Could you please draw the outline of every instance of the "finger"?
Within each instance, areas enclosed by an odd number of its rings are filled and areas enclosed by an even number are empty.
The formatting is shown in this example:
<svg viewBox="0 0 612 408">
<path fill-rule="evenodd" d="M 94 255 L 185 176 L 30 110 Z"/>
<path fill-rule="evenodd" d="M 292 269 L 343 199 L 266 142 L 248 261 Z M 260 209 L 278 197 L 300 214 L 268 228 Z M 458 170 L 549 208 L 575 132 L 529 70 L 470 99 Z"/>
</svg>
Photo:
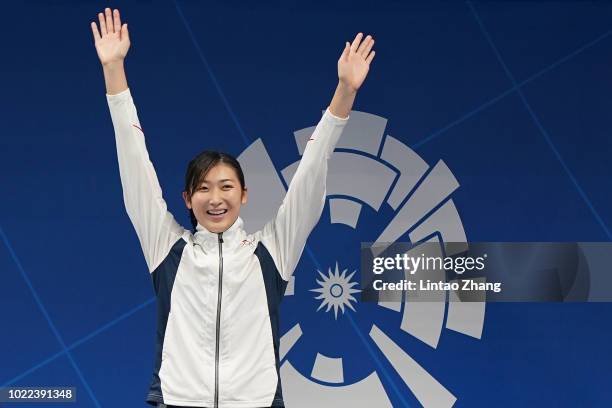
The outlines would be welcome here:
<svg viewBox="0 0 612 408">
<path fill-rule="evenodd" d="M 101 36 L 104 37 L 106 34 L 107 36 L 107 31 L 105 17 L 103 13 L 99 13 L 98 15 L 99 19 Z"/>
<path fill-rule="evenodd" d="M 358 48 L 356 52 L 359 54 L 362 54 L 364 49 L 368 45 L 372 38 L 369 34 L 361 43 Z"/>
<path fill-rule="evenodd" d="M 360 43 L 363 36 L 363 34 L 362 33 L 358 33 L 355 38 L 351 45 L 351 52 L 356 52 L 357 49 Z"/>
<path fill-rule="evenodd" d="M 129 43 L 129 34 L 128 30 L 127 23 L 126 23 L 122 25 L 121 30 L 121 40 L 127 40 Z"/>
<path fill-rule="evenodd" d="M 368 43 L 364 48 L 361 54 L 364 58 L 369 54 L 374 44 L 374 39 L 371 39 Z"/>
<path fill-rule="evenodd" d="M 113 21 L 111 12 L 110 8 L 106 8 L 105 11 L 106 29 L 108 34 L 112 34 L 114 32 L 113 25 Z"/>
<path fill-rule="evenodd" d="M 373 59 L 375 55 L 375 51 L 372 51 L 368 56 L 366 59 L 366 63 L 369 65 Z"/>
<path fill-rule="evenodd" d="M 96 41 L 97 43 L 100 39 L 101 38 L 96 24 L 95 22 L 91 22 L 91 27 L 95 43 Z"/>
<path fill-rule="evenodd" d="M 347 60 L 350 48 L 350 43 L 346 41 L 345 46 L 342 52 L 341 57 L 342 60 Z"/>
<path fill-rule="evenodd" d="M 114 23 L 114 32 L 119 33 L 121 29 L 121 23 L 119 10 L 115 9 L 113 13 L 114 17 L 113 19 Z"/>
</svg>

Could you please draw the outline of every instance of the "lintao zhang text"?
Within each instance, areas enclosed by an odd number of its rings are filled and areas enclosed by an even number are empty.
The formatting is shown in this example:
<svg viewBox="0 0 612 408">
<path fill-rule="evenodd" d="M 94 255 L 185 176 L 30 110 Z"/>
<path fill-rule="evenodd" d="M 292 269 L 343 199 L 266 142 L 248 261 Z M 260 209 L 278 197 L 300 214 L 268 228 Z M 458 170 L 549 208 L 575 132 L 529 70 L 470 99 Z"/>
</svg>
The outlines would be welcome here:
<svg viewBox="0 0 612 408">
<path fill-rule="evenodd" d="M 460 281 L 444 282 L 446 281 L 432 281 L 428 279 L 415 281 L 402 280 L 398 282 L 385 282 L 378 280 L 373 281 L 372 287 L 377 291 L 491 291 L 497 293 L 501 292 L 501 282 L 482 282 L 471 279 L 463 279 Z"/>
</svg>

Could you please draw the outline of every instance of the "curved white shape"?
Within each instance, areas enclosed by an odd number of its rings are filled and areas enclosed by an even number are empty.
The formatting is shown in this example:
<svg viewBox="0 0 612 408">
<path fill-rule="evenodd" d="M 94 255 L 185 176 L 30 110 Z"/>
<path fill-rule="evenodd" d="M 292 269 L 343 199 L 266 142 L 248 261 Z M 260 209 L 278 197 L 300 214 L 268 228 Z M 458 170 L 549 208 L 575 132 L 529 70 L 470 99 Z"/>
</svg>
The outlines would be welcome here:
<svg viewBox="0 0 612 408">
<path fill-rule="evenodd" d="M 445 203 L 432 214 L 409 234 L 410 242 L 418 242 L 433 233 L 439 232 L 445 245 L 446 256 L 454 255 L 468 250 L 467 238 L 459 215 L 452 199 Z"/>
<path fill-rule="evenodd" d="M 370 336 L 402 379 L 410 389 L 421 404 L 427 408 L 449 408 L 453 406 L 457 398 L 452 394 L 422 367 L 406 353 L 374 324 L 370 332 Z"/>
<path fill-rule="evenodd" d="M 292 275 L 287 284 L 287 285 L 284 296 L 292 296 L 294 295 L 295 287 L 295 277 L 296 276 Z"/>
<path fill-rule="evenodd" d="M 241 153 L 238 159 L 244 172 L 248 177 L 245 181 L 249 192 L 248 205 L 242 206 L 240 215 L 244 222 L 244 227 L 247 232 L 254 232 L 262 229 L 267 222 L 273 219 L 286 194 L 286 191 L 272 161 L 265 148 L 261 139 L 257 139 Z"/>
<path fill-rule="evenodd" d="M 386 202 L 395 210 L 396 210 L 404 199 L 422 177 L 429 167 L 429 166 L 420 156 L 407 146 L 398 140 L 387 134 L 381 155 L 381 159 L 391 164 L 400 171 L 400 176 L 392 192 Z"/>
<path fill-rule="evenodd" d="M 427 214 L 451 194 L 459 185 L 453 174 L 441 159 L 414 192 L 404 204 L 397 212 L 394 218 L 376 240 L 376 242 L 394 242 L 419 222 Z M 380 252 L 378 252 L 374 246 L 373 251 L 374 256 L 378 256 Z"/>
<path fill-rule="evenodd" d="M 286 360 L 280 369 L 283 388 L 283 394 L 286 406 L 297 408 L 309 408 L 313 407 L 324 408 L 348 407 L 355 408 L 380 408 L 393 407 L 376 372 L 372 372 L 369 376 L 354 384 L 343 386 L 327 386 L 316 383 L 303 376 Z"/>
<path fill-rule="evenodd" d="M 482 301 L 472 301 L 468 302 L 462 301 L 454 291 L 449 291 L 449 301 L 446 325 L 446 328 L 475 338 L 480 339 L 482 335 L 486 307 L 485 296 L 485 292 L 481 292 L 471 293 L 472 297 L 474 295 L 481 297 Z M 485 282 L 486 278 L 474 278 L 473 280 L 477 282 Z"/>
<path fill-rule="evenodd" d="M 298 323 L 282 336 L 280 340 L 279 351 L 279 360 L 282 360 L 299 339 L 302 335 L 302 331 L 300 326 Z"/>
<path fill-rule="evenodd" d="M 399 293 L 393 297 L 396 299 L 392 301 L 386 300 L 387 301 L 379 300 L 378 305 L 378 306 L 383 307 L 387 309 L 399 312 L 401 311 L 401 304 L 403 300 L 403 292 L 395 291 L 394 290 L 394 294 L 395 292 Z"/>
<path fill-rule="evenodd" d="M 446 291 L 421 291 L 407 292 L 401 321 L 400 328 L 435 349 L 437 347 L 441 334 L 444 320 Z M 419 282 L 429 279 L 433 281 L 446 281 L 444 270 L 430 269 L 418 269 L 412 274 L 408 271 L 405 272 L 405 279 L 411 281 Z M 408 256 L 413 257 L 417 257 L 422 254 L 428 257 L 442 257 L 442 249 L 440 245 L 435 245 L 435 241 L 439 243 L 438 239 L 434 237 L 425 244 L 418 245 L 407 252 Z"/>
<path fill-rule="evenodd" d="M 325 382 L 332 383 L 344 383 L 343 370 L 343 365 L 342 358 L 331 358 L 319 353 L 317 353 L 311 374 L 312 378 Z"/>
<path fill-rule="evenodd" d="M 360 203 L 350 200 L 342 198 L 333 198 L 329 200 L 330 208 L 330 223 L 343 224 L 351 227 L 355 229 L 358 222 L 359 215 L 362 207 Z"/>
<path fill-rule="evenodd" d="M 354 197 L 364 202 L 374 209 L 378 211 L 397 175 L 395 171 L 380 162 L 369 157 L 347 152 L 334 152 L 329 162 L 327 181 L 327 195 L 340 195 Z M 295 162 L 282 170 L 283 177 L 288 186 L 300 162 Z"/>
</svg>

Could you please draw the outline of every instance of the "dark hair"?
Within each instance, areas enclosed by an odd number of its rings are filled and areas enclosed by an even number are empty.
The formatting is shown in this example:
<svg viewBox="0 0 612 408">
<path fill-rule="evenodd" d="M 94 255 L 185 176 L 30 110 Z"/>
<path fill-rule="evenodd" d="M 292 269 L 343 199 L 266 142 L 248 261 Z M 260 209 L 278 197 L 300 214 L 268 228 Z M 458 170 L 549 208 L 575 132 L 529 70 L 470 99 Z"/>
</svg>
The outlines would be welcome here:
<svg viewBox="0 0 612 408">
<path fill-rule="evenodd" d="M 218 164 L 225 164 L 233 168 L 236 173 L 243 191 L 245 188 L 245 178 L 241 167 L 236 158 L 229 154 L 217 151 L 203 151 L 190 161 L 187 168 L 185 178 L 185 191 L 189 199 L 198 187 L 201 182 L 212 168 Z M 192 209 L 189 209 L 190 219 L 195 232 L 197 221 Z"/>
</svg>

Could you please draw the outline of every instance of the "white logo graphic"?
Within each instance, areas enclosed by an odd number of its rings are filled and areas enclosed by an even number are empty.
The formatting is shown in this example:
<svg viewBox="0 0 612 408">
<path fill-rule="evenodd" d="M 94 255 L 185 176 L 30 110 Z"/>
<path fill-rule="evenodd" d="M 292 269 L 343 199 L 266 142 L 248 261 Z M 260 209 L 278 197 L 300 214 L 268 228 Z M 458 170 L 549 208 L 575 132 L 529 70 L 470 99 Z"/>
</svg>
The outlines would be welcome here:
<svg viewBox="0 0 612 408">
<path fill-rule="evenodd" d="M 387 119 L 363 112 L 353 111 L 338 145 L 330 160 L 327 184 L 330 223 L 357 229 L 364 205 L 378 213 L 382 208 L 393 217 L 378 236 L 358 237 L 365 242 L 383 242 L 410 241 L 416 245 L 410 252 L 432 256 L 452 255 L 464 251 L 468 246 L 453 245 L 454 254 L 444 246 L 445 242 L 467 242 L 462 222 L 451 196 L 460 185 L 442 159 L 431 167 L 414 151 L 397 139 L 385 134 Z M 299 322 L 283 335 L 280 346 L 281 372 L 285 403 L 292 407 L 392 407 L 391 399 L 405 406 L 407 390 L 383 386 L 379 370 L 375 369 L 360 379 L 345 383 L 344 359 L 317 353 L 309 379 L 291 364 L 291 350 L 304 334 L 321 336 L 326 333 L 303 333 Z M 396 292 L 396 298 L 379 301 L 376 307 L 399 314 L 401 334 L 415 338 L 436 350 L 444 328 L 478 339 L 482 334 L 485 311 L 485 302 L 447 302 L 447 292 L 427 292 L 427 301 L 413 301 L 402 292 Z M 249 178 L 249 205 L 243 208 L 241 215 L 248 231 L 257 231 L 272 217 L 281 203 L 299 161 L 278 172 L 259 138 L 240 155 L 239 160 Z M 368 331 L 358 336 L 363 341 L 365 354 L 373 350 L 382 353 L 417 401 L 424 407 L 452 407 L 457 399 L 403 348 L 373 321 Z M 298 271 L 288 284 L 285 296 L 294 296 L 299 289 L 319 293 L 316 299 L 321 301 L 318 309 L 333 310 L 336 324 L 360 319 L 359 304 L 352 295 L 359 291 L 345 269 L 341 274 L 337 265 L 335 271 L 317 275 L 314 271 Z M 302 154 L 315 127 L 310 127 L 294 132 L 298 153 Z M 438 276 L 427 275 L 434 280 L 447 280 L 443 272 Z M 420 246 L 424 242 L 441 244 Z M 316 279 L 320 287 L 312 289 Z M 322 218 L 318 228 L 326 222 Z"/>
<path fill-rule="evenodd" d="M 346 277 L 347 269 L 343 270 L 340 275 L 337 262 L 335 272 L 329 269 L 327 276 L 318 271 L 319 274 L 323 280 L 315 280 L 321 287 L 310 290 L 321 294 L 314 299 L 321 299 L 322 301 L 317 311 L 327 305 L 326 313 L 333 307 L 335 320 L 337 319 L 339 308 L 344 315 L 345 305 L 355 311 L 351 301 L 358 302 L 352 294 L 360 292 L 359 288 L 354 290 L 353 286 L 357 285 L 357 282 L 351 282 L 351 278 L 355 275 L 355 271 Z"/>
</svg>

